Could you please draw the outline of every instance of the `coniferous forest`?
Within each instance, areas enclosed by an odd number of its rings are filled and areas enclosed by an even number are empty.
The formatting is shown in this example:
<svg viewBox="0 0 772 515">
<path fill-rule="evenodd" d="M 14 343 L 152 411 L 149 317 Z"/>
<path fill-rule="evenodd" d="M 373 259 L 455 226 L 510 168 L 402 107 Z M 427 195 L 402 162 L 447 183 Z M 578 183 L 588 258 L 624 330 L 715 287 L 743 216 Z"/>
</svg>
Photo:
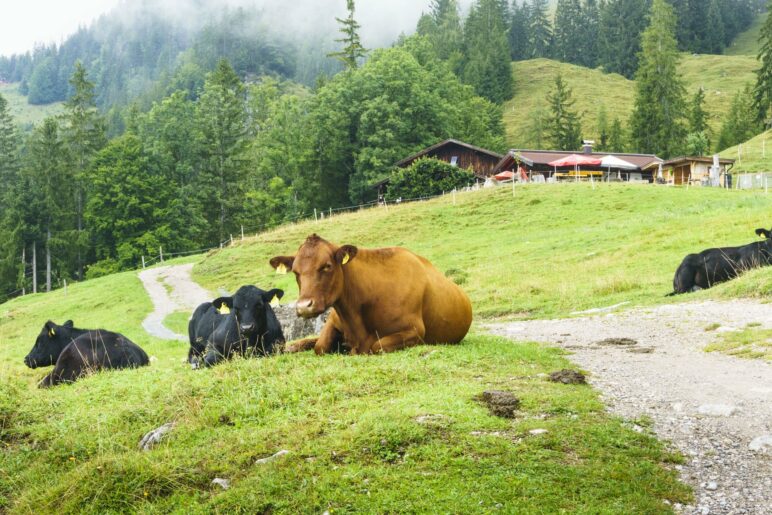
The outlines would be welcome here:
<svg viewBox="0 0 772 515">
<path fill-rule="evenodd" d="M 154 10 L 149 2 L 104 16 L 57 45 L 40 46 L 22 55 L 0 57 L 0 81 L 19 83 L 30 104 L 64 101 L 64 113 L 23 132 L 12 118 L 6 100 L 0 95 L 0 299 L 30 290 L 35 275 L 39 290 L 139 266 L 143 257 L 213 248 L 243 232 L 252 233 L 321 211 L 370 202 L 377 194 L 373 185 L 391 175 L 395 161 L 448 137 L 497 151 L 505 151 L 502 104 L 515 93 L 510 61 L 546 57 L 638 78 L 637 118 L 628 138 L 643 151 L 672 155 L 688 143 L 699 146 L 705 137 L 700 98 L 686 99 L 677 78 L 650 72 L 662 62 L 675 71 L 678 51 L 718 53 L 762 11 L 757 0 L 656 0 L 558 0 L 553 18 L 546 0 L 476 0 L 464 11 L 455 0 L 433 0 L 411 36 L 402 35 L 387 48 L 367 49 L 362 44 L 354 0 L 346 0 L 347 16 L 328 20 L 333 30 L 304 33 L 276 30 L 263 9 L 223 6 L 184 22 Z M 770 107 L 766 88 L 772 72 L 760 77 L 756 90 L 734 100 L 737 105 L 722 140 L 725 144 L 759 131 Z M 571 107 L 571 93 L 559 78 L 548 99 L 554 110 L 548 135 L 555 147 L 574 149 L 580 144 L 580 127 Z M 679 119 L 664 119 L 647 96 L 657 88 L 668 87 L 670 102 L 684 113 Z M 622 150 L 620 120 L 610 123 L 608 148 Z"/>
</svg>

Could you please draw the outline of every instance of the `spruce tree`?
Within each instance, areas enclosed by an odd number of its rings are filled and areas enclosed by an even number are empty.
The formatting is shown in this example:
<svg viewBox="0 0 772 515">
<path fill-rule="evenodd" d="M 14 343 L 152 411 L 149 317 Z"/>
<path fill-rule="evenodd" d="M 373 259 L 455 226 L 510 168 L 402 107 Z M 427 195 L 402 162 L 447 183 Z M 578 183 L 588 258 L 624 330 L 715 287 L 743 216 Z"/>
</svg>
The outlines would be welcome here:
<svg viewBox="0 0 772 515">
<path fill-rule="evenodd" d="M 578 114 L 573 108 L 575 102 L 572 97 L 572 91 L 564 82 L 561 75 L 557 75 L 555 81 L 555 87 L 547 96 L 550 112 L 548 116 L 546 131 L 550 143 L 555 150 L 578 150 L 581 146 L 581 128 Z"/>
<path fill-rule="evenodd" d="M 704 88 L 700 87 L 695 94 L 692 99 L 689 111 L 689 116 L 688 120 L 689 124 L 689 133 L 695 133 L 706 132 L 708 128 L 708 114 L 704 109 L 704 100 L 705 102 Z"/>
<path fill-rule="evenodd" d="M 549 16 L 548 4 L 547 0 L 533 0 L 530 10 L 529 38 L 530 58 L 550 57 L 551 53 L 552 39 L 552 27 L 550 23 Z"/>
<path fill-rule="evenodd" d="M 754 106 L 756 110 L 756 117 L 758 122 L 769 125 L 769 113 L 772 106 L 772 16 L 767 16 L 759 36 L 760 49 L 757 58 L 761 66 L 756 72 L 757 77 L 754 92 Z M 770 0 L 767 6 L 769 12 L 772 12 L 772 0 Z"/>
<path fill-rule="evenodd" d="M 341 38 L 334 41 L 345 44 L 341 51 L 328 54 L 329 57 L 334 57 L 341 61 L 348 70 L 356 69 L 358 66 L 358 61 L 366 55 L 367 51 L 362 45 L 359 34 L 360 24 L 354 19 L 355 9 L 355 4 L 354 0 L 347 0 L 347 6 L 348 16 L 344 19 L 335 17 L 340 26 L 339 30 L 342 34 Z"/>
<path fill-rule="evenodd" d="M 622 124 L 619 118 L 615 117 L 611 124 L 610 129 L 609 127 L 608 151 L 616 153 L 623 152 L 625 151 L 625 136 Z"/>
<path fill-rule="evenodd" d="M 574 63 L 579 63 L 582 50 L 582 42 L 586 28 L 581 25 L 581 8 L 579 0 L 558 0 L 555 16 L 555 20 L 553 32 L 552 53 L 553 57 L 563 62 Z"/>
<path fill-rule="evenodd" d="M 16 125 L 10 113 L 7 100 L 0 94 L 0 187 L 4 193 L 0 195 L 0 202 L 4 201 L 4 194 L 9 192 L 15 182 L 19 167 L 18 153 L 19 145 L 18 135 Z M 0 214 L 3 210 L 0 206 Z"/>
<path fill-rule="evenodd" d="M 757 120 L 757 112 L 753 103 L 753 98 L 751 86 L 747 84 L 743 91 L 739 91 L 733 99 L 729 113 L 724 119 L 720 133 L 717 148 L 720 151 L 732 146 L 742 143 L 748 140 L 763 131 L 763 124 Z"/>
<path fill-rule="evenodd" d="M 509 36 L 510 55 L 513 62 L 530 58 L 530 29 L 529 25 L 530 17 L 530 10 L 526 0 L 519 6 L 516 0 L 512 4 L 509 29 L 508 37 Z"/>
<path fill-rule="evenodd" d="M 586 0 L 582 8 L 581 25 L 578 36 L 582 44 L 579 59 L 579 64 L 591 68 L 598 66 L 599 54 L 599 34 L 602 29 L 600 25 L 600 7 L 597 0 Z"/>
<path fill-rule="evenodd" d="M 679 56 L 675 36 L 676 22 L 672 7 L 664 0 L 653 0 L 649 26 L 643 33 L 639 67 L 636 76 L 636 94 L 631 123 L 631 139 L 638 152 L 657 154 L 666 159 L 682 150 L 686 133 L 683 121 L 685 106 L 684 98 L 685 90 L 677 70 Z"/>
<path fill-rule="evenodd" d="M 76 262 L 77 276 L 78 280 L 83 280 L 83 268 L 85 264 L 85 255 L 88 245 L 83 219 L 86 200 L 86 187 L 84 176 L 95 154 L 106 145 L 106 133 L 104 120 L 96 108 L 95 99 L 94 84 L 88 80 L 85 68 L 77 61 L 70 83 L 73 93 L 71 97 L 64 103 L 65 111 L 64 118 L 65 122 L 64 133 L 70 156 L 73 160 L 76 233 L 73 243 L 76 250 Z"/>
<path fill-rule="evenodd" d="M 513 96 L 513 82 L 509 47 L 504 19 L 505 9 L 500 0 L 477 0 L 471 9 L 464 27 L 464 59 L 461 76 L 463 81 L 473 87 L 478 95 L 500 104 Z"/>
<path fill-rule="evenodd" d="M 638 57 L 641 47 L 641 34 L 646 26 L 648 0 L 611 0 L 601 8 L 600 23 L 600 28 L 598 32 L 598 63 L 609 73 L 618 73 L 630 79 L 633 77 L 638 67 Z"/>
<path fill-rule="evenodd" d="M 595 148 L 600 151 L 604 151 L 608 148 L 609 142 L 609 129 L 606 109 L 604 104 L 601 104 L 598 110 L 597 121 L 597 130 L 598 138 Z"/>
<path fill-rule="evenodd" d="M 725 47 L 725 28 L 719 0 L 710 0 L 707 11 L 706 18 L 706 25 L 701 28 L 702 42 L 700 51 L 711 54 L 721 54 Z"/>
</svg>

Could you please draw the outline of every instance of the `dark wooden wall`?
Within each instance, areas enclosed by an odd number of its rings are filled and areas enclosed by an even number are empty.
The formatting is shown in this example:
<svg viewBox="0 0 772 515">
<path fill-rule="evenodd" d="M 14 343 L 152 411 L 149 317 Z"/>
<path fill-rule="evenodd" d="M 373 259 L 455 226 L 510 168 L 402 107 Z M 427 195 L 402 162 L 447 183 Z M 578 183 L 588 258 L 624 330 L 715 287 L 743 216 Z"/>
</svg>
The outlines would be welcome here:
<svg viewBox="0 0 772 515">
<path fill-rule="evenodd" d="M 498 162 L 498 158 L 455 144 L 448 144 L 429 153 L 421 157 L 433 158 L 450 163 L 453 156 L 458 156 L 458 166 L 462 168 L 473 170 L 475 174 L 482 176 L 489 176 Z M 412 162 L 403 164 L 406 167 L 413 163 Z"/>
</svg>

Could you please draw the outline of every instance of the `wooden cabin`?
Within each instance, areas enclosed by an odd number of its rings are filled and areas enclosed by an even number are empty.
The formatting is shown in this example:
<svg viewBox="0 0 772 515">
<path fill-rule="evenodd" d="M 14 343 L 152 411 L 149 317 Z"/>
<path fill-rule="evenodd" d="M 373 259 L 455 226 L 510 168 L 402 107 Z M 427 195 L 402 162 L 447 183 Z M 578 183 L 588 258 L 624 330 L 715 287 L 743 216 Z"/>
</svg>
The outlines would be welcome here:
<svg viewBox="0 0 772 515">
<path fill-rule="evenodd" d="M 710 185 L 710 170 L 714 163 L 713 157 L 683 156 L 668 160 L 662 163 L 663 177 L 666 183 L 677 185 L 690 185 L 694 186 L 705 185 Z M 726 176 L 728 172 L 734 164 L 735 160 L 732 159 L 718 158 L 719 174 L 719 185 L 724 186 L 726 183 Z"/>
<path fill-rule="evenodd" d="M 500 154 L 453 139 L 448 139 L 420 151 L 399 161 L 396 166 L 402 168 L 406 168 L 419 158 L 434 158 L 462 168 L 472 170 L 474 174 L 482 178 L 492 175 L 494 168 L 504 156 Z"/>
</svg>

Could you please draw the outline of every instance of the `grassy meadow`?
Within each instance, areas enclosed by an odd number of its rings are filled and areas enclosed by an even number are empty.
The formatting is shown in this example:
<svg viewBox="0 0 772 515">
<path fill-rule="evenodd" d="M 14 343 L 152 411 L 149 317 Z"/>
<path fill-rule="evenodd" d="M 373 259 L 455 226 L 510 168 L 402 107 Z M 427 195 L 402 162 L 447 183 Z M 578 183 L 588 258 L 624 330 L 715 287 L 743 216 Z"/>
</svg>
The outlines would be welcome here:
<svg viewBox="0 0 772 515">
<path fill-rule="evenodd" d="M 754 20 L 751 26 L 745 31 L 739 34 L 725 50 L 725 55 L 747 55 L 755 57 L 759 49 L 759 38 L 762 27 L 767 17 L 767 13 L 760 13 Z"/>
<path fill-rule="evenodd" d="M 191 371 L 184 361 L 186 344 L 156 340 L 142 333 L 140 323 L 152 307 L 134 271 L 76 284 L 68 290 L 19 298 L 0 307 L 0 513 L 200 513 L 443 512 L 488 513 L 669 513 L 671 503 L 689 503 L 691 492 L 678 481 L 672 465 L 682 459 L 666 450 L 647 430 L 636 432 L 626 423 L 607 414 L 595 391 L 588 386 L 553 384 L 543 374 L 571 366 L 562 351 L 527 342 L 516 343 L 485 335 L 478 325 L 461 346 L 419 347 L 395 354 L 367 357 L 284 355 L 269 359 L 235 360 L 210 370 Z M 243 282 L 286 289 L 285 303 L 298 295 L 292 277 L 275 275 L 266 262 L 275 254 L 293 252 L 308 234 L 315 231 L 335 242 L 369 246 L 403 245 L 429 258 L 470 292 L 478 322 L 497 318 L 550 317 L 625 301 L 642 305 L 664 302 L 675 267 L 686 252 L 707 246 L 753 241 L 753 229 L 772 220 L 772 198 L 758 193 L 629 185 L 565 185 L 517 187 L 471 192 L 420 203 L 371 210 L 287 226 L 200 257 L 193 274 L 206 288 L 235 290 Z M 21 362 L 47 318 L 62 323 L 71 317 L 79 327 L 108 327 L 126 334 L 153 356 L 151 365 L 140 370 L 105 372 L 47 391 L 34 387 L 45 371 L 27 369 Z M 772 296 L 772 270 L 758 270 L 730 284 L 687 297 Z M 523 401 L 517 419 L 493 417 L 475 398 L 489 389 L 511 390 Z M 142 434 L 172 420 L 176 425 L 170 436 L 149 453 L 136 450 Z M 178 312 L 169 317 L 169 326 L 183 333 L 187 316 Z M 255 462 L 280 450 L 290 453 L 269 464 Z M 231 480 L 229 491 L 210 483 L 217 477 Z M 549 432 L 532 436 L 531 429 L 545 429 Z"/>
<path fill-rule="evenodd" d="M 735 159 L 736 161 L 733 168 L 734 172 L 772 172 L 772 131 L 766 131 L 739 145 L 728 148 L 721 152 L 721 156 L 726 158 Z"/>
<path fill-rule="evenodd" d="M 26 129 L 43 121 L 46 117 L 60 115 L 63 111 L 63 104 L 59 102 L 53 104 L 37 106 L 28 104 L 27 97 L 18 92 L 19 83 L 7 83 L 5 84 L 0 84 L 0 94 L 8 101 L 11 114 L 19 126 Z"/>
<path fill-rule="evenodd" d="M 503 107 L 507 144 L 514 148 L 538 148 L 535 139 L 534 120 L 539 118 L 546 119 L 549 113 L 547 95 L 554 86 L 555 77 L 559 72 L 572 91 L 576 110 L 580 113 L 582 122 L 582 136 L 586 139 L 598 139 L 598 116 L 601 105 L 605 108 L 609 125 L 616 116 L 625 124 L 633 110 L 635 94 L 635 83 L 618 74 L 607 74 L 598 69 L 592 69 L 547 59 L 536 59 L 512 63 L 516 94 Z M 754 71 L 758 66 L 754 55 L 695 55 L 683 53 L 679 66 L 689 99 L 701 87 L 705 88 L 705 109 L 709 115 L 709 124 L 714 140 L 718 136 L 722 122 L 730 108 L 732 99 L 737 92 L 742 90 L 746 83 L 755 83 Z"/>
</svg>

